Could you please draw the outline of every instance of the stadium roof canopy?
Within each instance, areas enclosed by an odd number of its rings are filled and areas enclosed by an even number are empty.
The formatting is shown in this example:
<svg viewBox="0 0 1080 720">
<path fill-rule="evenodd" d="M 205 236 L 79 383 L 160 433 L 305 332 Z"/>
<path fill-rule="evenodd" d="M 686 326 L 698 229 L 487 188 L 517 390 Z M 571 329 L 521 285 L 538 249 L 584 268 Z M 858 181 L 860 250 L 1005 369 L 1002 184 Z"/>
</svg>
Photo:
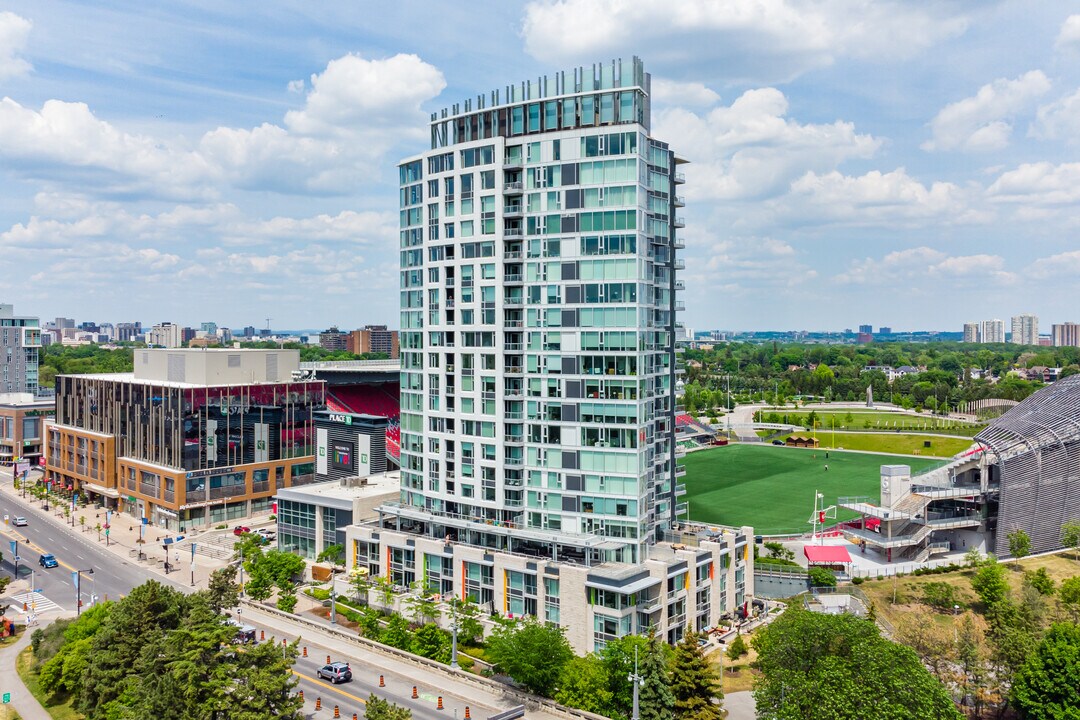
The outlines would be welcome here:
<svg viewBox="0 0 1080 720">
<path fill-rule="evenodd" d="M 986 447 L 1001 459 L 1028 452 L 1035 452 L 1047 448 L 1066 448 L 1080 441 L 1080 375 L 1073 375 L 1039 390 L 995 420 L 976 435 L 975 440 Z"/>
</svg>

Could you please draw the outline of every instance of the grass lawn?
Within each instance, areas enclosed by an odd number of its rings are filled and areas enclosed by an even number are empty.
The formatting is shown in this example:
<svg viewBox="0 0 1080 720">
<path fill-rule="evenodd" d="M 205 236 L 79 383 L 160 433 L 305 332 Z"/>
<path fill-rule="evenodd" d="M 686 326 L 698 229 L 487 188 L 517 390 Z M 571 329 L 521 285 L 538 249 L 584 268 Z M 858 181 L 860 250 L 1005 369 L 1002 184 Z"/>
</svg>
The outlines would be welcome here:
<svg viewBox="0 0 1080 720">
<path fill-rule="evenodd" d="M 0 720 L 20 720 L 20 716 L 8 705 L 0 705 Z"/>
<path fill-rule="evenodd" d="M 17 672 L 30 692 L 55 720 L 82 720 L 83 716 L 72 707 L 72 699 L 66 696 L 56 695 L 48 695 L 41 689 L 38 679 L 38 675 L 32 669 L 33 659 L 31 647 L 26 647 L 19 655 L 16 662 Z"/>
<path fill-rule="evenodd" d="M 894 431 L 898 428 L 902 430 L 917 430 L 947 434 L 955 434 L 971 437 L 984 426 L 928 415 L 917 415 L 897 413 L 866 411 L 825 411 L 817 410 L 817 415 L 820 419 L 819 433 L 833 427 L 837 429 Z M 805 416 L 810 412 L 802 409 L 799 414 Z M 851 421 L 846 420 L 850 412 Z"/>
<path fill-rule="evenodd" d="M 725 695 L 733 692 L 752 691 L 755 680 L 760 676 L 760 672 L 751 668 L 751 663 L 756 660 L 757 653 L 750 645 L 752 634 L 743 636 L 749 652 L 734 662 L 727 658 L 723 650 L 717 649 L 710 653 L 707 657 L 714 670 L 718 675 L 722 675 L 722 688 Z"/>
<path fill-rule="evenodd" d="M 930 582 L 945 582 L 953 586 L 957 592 L 961 613 L 970 609 L 982 612 L 977 597 L 971 587 L 971 570 L 962 570 L 949 573 L 904 577 L 867 581 L 860 586 L 874 604 L 876 613 L 897 627 L 908 618 L 919 620 L 931 612 L 935 622 L 952 629 L 957 617 L 949 613 L 934 612 L 921 602 L 924 592 L 923 587 Z M 1080 575 L 1080 562 L 1073 559 L 1072 552 L 1033 558 L 1027 558 L 1019 562 L 1019 570 L 1015 569 L 1012 561 L 1006 563 L 1007 570 L 1006 576 L 1015 598 L 1019 596 L 1023 578 L 1023 570 L 1034 571 L 1043 566 L 1059 587 L 1062 580 Z M 1063 611 L 1055 595 L 1047 599 L 1050 619 Z M 892 603 L 895 591 L 896 604 Z"/>
<path fill-rule="evenodd" d="M 735 526 L 752 525 L 758 534 L 802 533 L 810 530 L 809 519 L 813 510 L 815 490 L 823 493 L 827 504 L 834 504 L 838 496 L 879 496 L 880 466 L 884 464 L 908 464 L 916 472 L 937 465 L 943 461 L 912 457 L 875 455 L 830 451 L 827 461 L 823 450 L 810 450 L 764 445 L 732 445 L 688 454 L 684 459 L 687 470 L 685 480 L 690 518 L 695 521 Z"/>
<path fill-rule="evenodd" d="M 887 433 L 851 433 L 833 432 L 819 429 L 816 434 L 821 446 L 839 448 L 847 450 L 856 450 L 882 452 L 903 455 L 921 455 L 943 457 L 950 457 L 969 448 L 972 444 L 972 440 L 965 438 L 947 438 L 934 436 Z M 931 443 L 930 447 L 924 447 L 926 442 Z"/>
</svg>

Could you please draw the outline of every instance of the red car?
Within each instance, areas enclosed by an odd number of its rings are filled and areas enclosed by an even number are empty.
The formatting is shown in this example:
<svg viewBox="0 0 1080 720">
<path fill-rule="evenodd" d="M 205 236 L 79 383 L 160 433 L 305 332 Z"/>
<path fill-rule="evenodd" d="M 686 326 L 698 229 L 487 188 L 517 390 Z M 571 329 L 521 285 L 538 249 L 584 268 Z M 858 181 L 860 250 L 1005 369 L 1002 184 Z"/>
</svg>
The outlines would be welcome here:
<svg viewBox="0 0 1080 720">
<path fill-rule="evenodd" d="M 234 535 L 238 536 L 242 536 L 243 534 L 250 533 L 251 529 L 247 526 L 237 525 L 233 530 Z"/>
</svg>

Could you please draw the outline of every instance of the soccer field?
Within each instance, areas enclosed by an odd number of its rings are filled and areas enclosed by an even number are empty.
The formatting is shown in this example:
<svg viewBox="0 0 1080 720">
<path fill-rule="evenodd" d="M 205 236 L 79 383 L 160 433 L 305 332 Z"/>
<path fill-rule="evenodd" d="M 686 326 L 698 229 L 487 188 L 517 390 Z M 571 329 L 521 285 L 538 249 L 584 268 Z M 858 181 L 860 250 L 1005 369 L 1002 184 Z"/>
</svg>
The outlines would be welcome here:
<svg viewBox="0 0 1080 720">
<path fill-rule="evenodd" d="M 907 464 L 916 472 L 938 465 L 944 461 L 921 458 L 835 451 L 815 450 L 759 445 L 735 445 L 690 453 L 684 459 L 688 474 L 683 479 L 686 485 L 690 520 L 734 526 L 751 525 L 757 534 L 801 533 L 812 529 L 808 522 L 812 512 L 815 492 L 824 493 L 826 505 L 834 505 L 839 496 L 869 496 L 875 503 L 879 495 L 881 464 Z M 853 514 L 840 511 L 839 519 L 849 519 Z"/>
</svg>

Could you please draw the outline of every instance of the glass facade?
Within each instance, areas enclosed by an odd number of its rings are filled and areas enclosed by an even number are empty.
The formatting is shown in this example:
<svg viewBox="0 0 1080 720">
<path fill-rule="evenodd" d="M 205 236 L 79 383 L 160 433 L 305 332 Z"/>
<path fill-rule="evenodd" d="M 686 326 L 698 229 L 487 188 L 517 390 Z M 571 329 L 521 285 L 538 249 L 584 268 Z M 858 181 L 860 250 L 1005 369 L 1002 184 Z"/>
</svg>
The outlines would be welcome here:
<svg viewBox="0 0 1080 720">
<path fill-rule="evenodd" d="M 477 545 L 546 556 L 569 560 L 637 562 L 678 512 L 674 446 L 674 336 L 676 160 L 667 145 L 648 136 L 649 77 L 636 60 L 596 66 L 509 88 L 507 98 L 493 93 L 490 110 L 482 99 L 432 117 L 432 152 L 399 165 L 401 292 L 401 462 L 403 503 L 430 512 L 433 533 Z M 535 581 L 530 606 L 522 593 L 513 605 L 536 613 Z M 491 533 L 476 528 L 475 520 L 492 528 Z"/>
</svg>

